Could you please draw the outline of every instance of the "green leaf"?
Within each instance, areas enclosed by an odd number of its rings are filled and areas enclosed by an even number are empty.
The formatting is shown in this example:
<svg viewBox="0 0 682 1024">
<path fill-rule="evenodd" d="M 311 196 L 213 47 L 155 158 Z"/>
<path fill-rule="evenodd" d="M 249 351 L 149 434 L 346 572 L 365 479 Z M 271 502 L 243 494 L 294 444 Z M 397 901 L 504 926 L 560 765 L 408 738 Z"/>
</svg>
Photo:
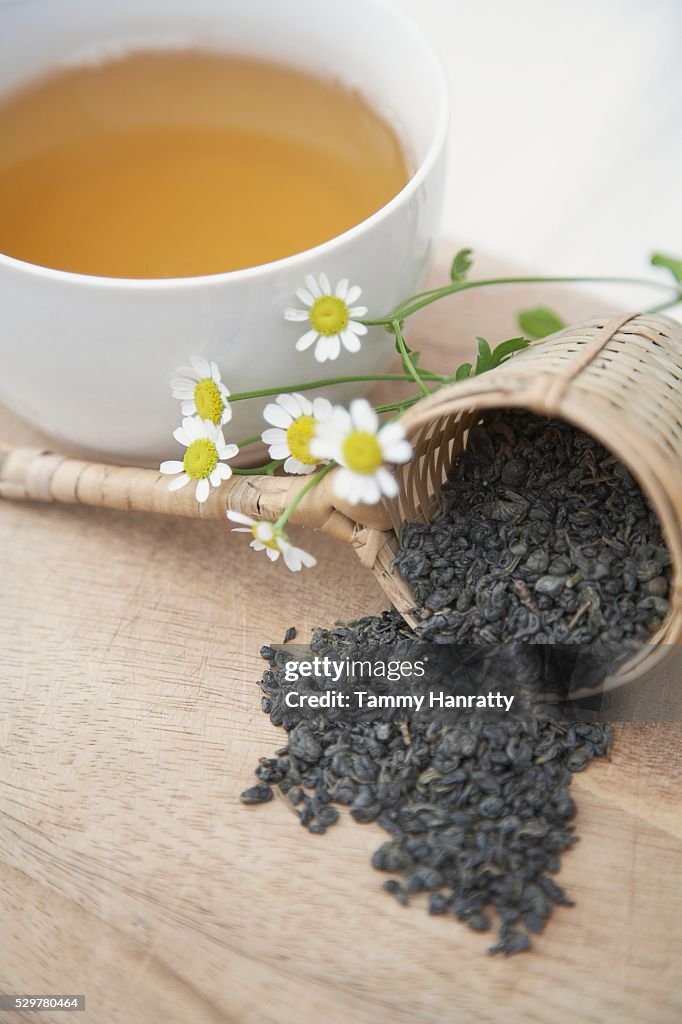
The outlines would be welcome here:
<svg viewBox="0 0 682 1024">
<path fill-rule="evenodd" d="M 478 375 L 483 373 L 490 369 L 492 364 L 492 353 L 487 340 L 481 337 L 477 337 L 477 359 L 475 367 L 474 374 Z"/>
<path fill-rule="evenodd" d="M 656 253 L 651 256 L 650 262 L 652 266 L 657 266 L 662 267 L 670 271 L 675 280 L 678 284 L 682 285 L 682 259 L 678 259 L 658 253 Z"/>
<path fill-rule="evenodd" d="M 543 338 L 562 329 L 568 325 L 552 310 L 543 305 L 520 312 L 517 318 L 518 325 L 523 332 L 530 337 L 536 339 Z"/>
<path fill-rule="evenodd" d="M 467 247 L 457 252 L 452 262 L 450 274 L 452 281 L 460 281 L 465 279 L 469 270 L 474 262 L 471 258 L 472 250 Z"/>
<path fill-rule="evenodd" d="M 464 363 L 457 369 L 454 379 L 460 381 L 479 375 L 495 368 L 501 364 L 515 353 L 527 347 L 530 343 L 528 339 L 520 337 L 507 340 L 499 344 L 492 351 L 486 339 L 478 336 L 477 360 L 474 368 L 471 363 Z"/>
<path fill-rule="evenodd" d="M 516 352 L 527 348 L 530 343 L 528 339 L 521 337 L 513 338 L 503 342 L 496 346 L 492 353 L 490 369 L 497 367 L 505 361 Z"/>
</svg>

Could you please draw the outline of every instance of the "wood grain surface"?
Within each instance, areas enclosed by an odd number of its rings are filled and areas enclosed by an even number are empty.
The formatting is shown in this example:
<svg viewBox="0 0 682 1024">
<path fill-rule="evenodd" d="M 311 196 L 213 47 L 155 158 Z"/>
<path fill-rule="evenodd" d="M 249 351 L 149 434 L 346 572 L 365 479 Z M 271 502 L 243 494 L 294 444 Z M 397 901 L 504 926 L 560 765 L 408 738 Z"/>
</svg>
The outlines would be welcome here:
<svg viewBox="0 0 682 1024">
<path fill-rule="evenodd" d="M 375 825 L 357 825 L 347 816 L 324 837 L 308 835 L 282 800 L 249 809 L 239 804 L 239 792 L 252 783 L 256 760 L 282 746 L 283 736 L 260 711 L 261 644 L 281 641 L 286 628 L 295 624 L 304 643 L 313 627 L 380 610 L 386 599 L 350 549 L 311 533 L 296 535 L 319 559 L 318 569 L 295 577 L 251 552 L 226 526 L 68 507 L 0 504 L 0 991 L 85 993 L 88 1010 L 74 1019 L 106 1024 L 313 1024 L 447 1024 L 451 1022 L 677 1024 L 682 1018 L 679 978 L 682 937 L 682 731 L 676 725 L 621 726 L 612 757 L 574 778 L 581 842 L 565 856 L 560 878 L 578 906 L 558 909 L 531 954 L 505 960 L 485 956 L 490 936 L 474 934 L 454 920 L 429 917 L 418 899 L 404 909 L 381 891 L 382 877 L 370 867 L 370 856 L 385 834 Z M 495 342 L 516 333 L 513 311 L 539 301 L 554 302 L 568 319 L 600 313 L 598 304 L 575 294 L 503 289 L 460 296 L 423 315 L 415 330 L 431 364 L 448 367 L 470 353 L 476 333 Z M 27 426 L 0 410 L 0 438 L 18 442 L 40 440 Z M 66 1014 L 0 1013 L 1 1022 L 67 1020 Z"/>
</svg>

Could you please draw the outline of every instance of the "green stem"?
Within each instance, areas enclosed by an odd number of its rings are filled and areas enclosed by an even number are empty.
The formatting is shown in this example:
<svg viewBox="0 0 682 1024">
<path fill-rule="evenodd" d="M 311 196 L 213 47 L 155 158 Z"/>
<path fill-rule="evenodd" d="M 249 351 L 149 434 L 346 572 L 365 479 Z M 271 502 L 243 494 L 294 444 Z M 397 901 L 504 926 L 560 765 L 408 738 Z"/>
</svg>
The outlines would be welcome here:
<svg viewBox="0 0 682 1024">
<path fill-rule="evenodd" d="M 411 360 L 403 336 L 400 321 L 396 319 L 391 321 L 391 326 L 396 338 L 396 344 L 402 358 L 404 368 L 410 375 L 421 391 L 424 396 L 430 394 Z"/>
<path fill-rule="evenodd" d="M 233 469 L 233 475 L 243 476 L 258 475 L 273 475 L 276 469 L 280 467 L 285 460 L 274 460 L 269 463 L 256 467 L 244 469 L 236 468 Z"/>
<path fill-rule="evenodd" d="M 307 494 L 336 466 L 336 462 L 331 462 L 315 473 L 287 507 L 274 525 L 275 531 L 282 530 L 295 510 Z"/>
<path fill-rule="evenodd" d="M 238 448 L 240 449 L 249 445 L 262 441 L 261 434 L 253 437 L 243 440 L 237 443 Z"/>
<path fill-rule="evenodd" d="M 381 414 L 389 412 L 401 412 L 420 401 L 422 396 L 421 395 L 397 402 L 374 407 L 377 414 Z"/>
<path fill-rule="evenodd" d="M 506 277 L 467 281 L 458 281 L 419 295 L 398 306 L 396 310 L 384 318 L 361 321 L 367 326 L 392 326 L 396 318 L 405 319 L 434 302 L 458 292 L 488 286 L 514 284 L 559 284 L 566 283 L 634 285 L 651 287 L 671 291 L 671 286 L 659 281 L 638 278 L 601 276 L 596 277 L 568 276 L 545 277 L 541 276 L 528 276 L 524 277 Z M 679 301 L 679 292 L 677 296 L 675 302 Z"/>
<path fill-rule="evenodd" d="M 374 375 L 361 375 L 322 379 L 304 383 L 298 383 L 251 391 L 237 392 L 231 395 L 229 399 L 230 403 L 255 398 L 272 396 L 293 391 L 302 391 L 331 386 L 344 383 L 384 381 L 401 382 L 413 380 L 412 375 L 398 374 L 376 374 Z M 444 379 L 443 375 L 427 370 L 421 370 L 421 374 L 424 379 L 438 381 Z"/>
</svg>

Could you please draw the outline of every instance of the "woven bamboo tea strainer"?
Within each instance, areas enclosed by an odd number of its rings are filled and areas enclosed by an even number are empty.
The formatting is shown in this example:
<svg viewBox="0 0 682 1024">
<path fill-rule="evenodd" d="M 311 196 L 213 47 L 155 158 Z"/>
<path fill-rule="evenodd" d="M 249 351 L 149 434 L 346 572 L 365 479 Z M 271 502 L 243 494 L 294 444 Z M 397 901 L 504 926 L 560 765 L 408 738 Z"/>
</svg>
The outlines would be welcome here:
<svg viewBox="0 0 682 1024">
<path fill-rule="evenodd" d="M 592 435 L 622 461 L 644 491 L 661 525 L 672 561 L 673 575 L 668 616 L 648 646 L 624 663 L 615 682 L 622 685 L 648 672 L 682 636 L 682 325 L 658 315 L 626 313 L 572 327 L 534 343 L 492 372 L 443 388 L 412 406 L 402 419 L 416 452 L 412 461 L 396 471 L 401 491 L 396 501 L 375 507 L 343 505 L 332 493 L 329 475 L 301 502 L 291 519 L 353 545 L 362 563 L 373 570 L 386 594 L 410 623 L 415 623 L 412 591 L 392 566 L 402 522 L 431 518 L 438 509 L 440 492 L 458 453 L 466 446 L 468 429 L 488 409 L 515 408 L 563 419 Z M 155 471 L 94 464 L 31 448 L 0 449 L 0 498 L 70 503 L 222 520 L 227 508 L 274 522 L 305 483 L 304 477 L 235 476 L 200 506 L 189 489 L 169 493 L 166 479 Z"/>
</svg>

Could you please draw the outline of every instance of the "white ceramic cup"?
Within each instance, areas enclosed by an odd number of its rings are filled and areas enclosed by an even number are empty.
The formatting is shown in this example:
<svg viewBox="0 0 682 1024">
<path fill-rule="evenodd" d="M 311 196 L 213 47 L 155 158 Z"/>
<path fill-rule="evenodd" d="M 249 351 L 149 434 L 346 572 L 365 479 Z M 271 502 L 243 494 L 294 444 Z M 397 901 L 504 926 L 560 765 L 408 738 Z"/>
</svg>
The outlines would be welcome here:
<svg viewBox="0 0 682 1024">
<path fill-rule="evenodd" d="M 378 373 L 391 360 L 392 340 L 382 329 L 371 329 L 357 355 L 344 354 L 334 363 L 318 364 L 311 349 L 299 354 L 294 348 L 302 325 L 283 321 L 283 309 L 299 304 L 294 297 L 306 274 L 325 272 L 334 284 L 344 276 L 362 287 L 370 318 L 386 313 L 418 287 L 427 266 L 442 203 L 448 106 L 444 76 L 431 50 L 409 21 L 381 0 L 0 0 L 0 95 L 65 62 L 76 63 L 139 48 L 194 47 L 260 56 L 337 78 L 360 91 L 396 127 L 415 169 L 411 180 L 393 200 L 357 226 L 316 248 L 255 268 L 202 277 L 150 280 L 103 278 L 47 269 L 0 254 L 0 401 L 65 447 L 114 461 L 148 463 L 179 454 L 171 433 L 180 421 L 179 403 L 171 397 L 169 381 L 193 353 L 217 361 L 228 389 L 236 392 L 344 375 Z M 233 441 L 261 433 L 264 398 L 237 403 L 226 432 Z M 356 384 L 325 390 L 328 397 L 344 402 L 361 390 Z"/>
</svg>

